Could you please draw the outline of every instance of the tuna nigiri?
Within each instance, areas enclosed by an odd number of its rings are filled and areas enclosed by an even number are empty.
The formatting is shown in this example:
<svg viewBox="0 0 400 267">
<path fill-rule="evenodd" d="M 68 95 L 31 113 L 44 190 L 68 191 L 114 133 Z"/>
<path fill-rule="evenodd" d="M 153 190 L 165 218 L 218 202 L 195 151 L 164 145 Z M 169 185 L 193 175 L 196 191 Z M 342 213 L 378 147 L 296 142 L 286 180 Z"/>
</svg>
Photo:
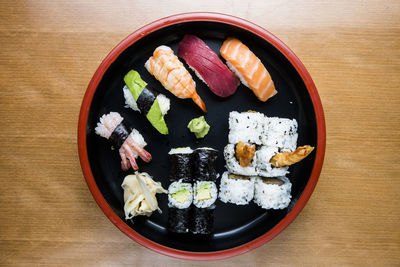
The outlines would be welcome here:
<svg viewBox="0 0 400 267">
<path fill-rule="evenodd" d="M 190 98 L 206 113 L 206 106 L 196 91 L 195 83 L 189 72 L 188 72 L 170 47 L 163 45 L 158 47 L 153 51 L 153 56 L 149 58 L 145 64 L 145 68 L 168 90 L 176 96 L 183 99 Z"/>
<path fill-rule="evenodd" d="M 205 42 L 196 36 L 192 35 L 185 35 L 179 44 L 178 52 L 178 56 L 184 59 L 188 65 L 192 68 L 200 79 L 207 84 L 207 85 L 213 93 L 221 97 L 226 97 L 234 94 L 237 88 L 240 83 L 239 80 L 220 59 L 215 52 L 208 47 Z"/>
<path fill-rule="evenodd" d="M 228 67 L 237 75 L 243 84 L 251 89 L 257 97 L 260 100 L 264 102 L 277 93 L 273 82 L 269 73 L 258 57 L 245 45 L 237 39 L 233 38 L 228 38 L 223 44 L 220 50 L 220 54 L 227 62 Z"/>
</svg>

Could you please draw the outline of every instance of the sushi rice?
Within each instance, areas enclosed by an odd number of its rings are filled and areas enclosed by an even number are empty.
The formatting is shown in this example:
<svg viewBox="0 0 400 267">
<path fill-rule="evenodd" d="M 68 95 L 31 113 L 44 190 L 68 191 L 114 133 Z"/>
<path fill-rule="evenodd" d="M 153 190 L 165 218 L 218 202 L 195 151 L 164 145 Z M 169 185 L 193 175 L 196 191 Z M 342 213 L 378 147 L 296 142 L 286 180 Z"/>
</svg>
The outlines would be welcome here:
<svg viewBox="0 0 400 267">
<path fill-rule="evenodd" d="M 262 143 L 262 136 L 264 136 L 268 126 L 266 123 L 264 114 L 256 112 L 244 112 L 240 113 L 235 111 L 231 111 L 229 115 L 229 132 L 228 139 L 230 144 L 235 144 L 241 141 L 245 143 L 251 143 L 259 145 L 263 144 Z"/>
<path fill-rule="evenodd" d="M 198 181 L 194 184 L 193 189 L 193 203 L 196 207 L 201 208 L 207 208 L 212 206 L 216 200 L 217 199 L 218 191 L 215 183 L 210 181 Z M 206 192 L 210 197 L 205 199 L 201 199 L 200 196 L 199 190 L 204 189 Z"/>
<path fill-rule="evenodd" d="M 220 186 L 219 198 L 222 202 L 227 203 L 232 203 L 238 205 L 245 205 L 249 203 L 253 199 L 254 191 L 254 182 L 256 178 L 252 177 L 243 178 L 239 179 L 230 178 L 228 172 L 224 172 L 221 179 Z"/>
<path fill-rule="evenodd" d="M 193 153 L 193 150 L 189 147 L 177 147 L 179 148 L 174 148 L 170 150 L 168 154 L 170 155 L 177 154 L 189 154 Z"/>
<path fill-rule="evenodd" d="M 254 202 L 261 207 L 265 209 L 282 209 L 287 208 L 291 200 L 291 189 L 292 185 L 288 178 L 284 177 L 278 177 L 279 180 L 283 181 L 283 185 L 265 183 L 263 179 L 266 178 L 256 177 L 254 187 L 255 187 L 254 196 Z"/>
<path fill-rule="evenodd" d="M 263 144 L 265 145 L 279 148 L 280 151 L 285 152 L 287 151 L 290 152 L 295 150 L 297 145 L 297 140 L 298 136 L 297 131 L 298 125 L 296 120 L 292 119 L 273 117 L 268 117 L 265 122 L 267 125 L 268 130 L 262 139 Z"/>
<path fill-rule="evenodd" d="M 262 146 L 260 149 L 255 152 L 255 159 L 256 171 L 259 176 L 266 177 L 272 177 L 285 176 L 288 172 L 289 166 L 277 167 L 273 167 L 271 163 L 270 164 L 270 160 L 275 154 L 279 153 L 278 148 L 276 147 L 272 147 Z"/>
<path fill-rule="evenodd" d="M 123 120 L 122 116 L 117 112 L 111 112 L 107 114 L 105 114 L 101 117 L 100 118 L 96 128 L 95 129 L 96 134 L 101 136 L 107 139 L 109 139 L 114 130 Z"/>
<path fill-rule="evenodd" d="M 193 196 L 192 185 L 189 183 L 185 183 L 181 180 L 171 183 L 168 189 L 168 206 L 170 207 L 174 207 L 179 209 L 183 209 L 187 208 L 192 204 Z M 187 192 L 186 197 L 183 202 L 177 200 L 173 195 L 177 193 L 177 192 L 181 192 L 183 191 Z"/>
<path fill-rule="evenodd" d="M 125 107 L 129 108 L 129 107 L 135 111 L 137 111 L 141 112 L 137 105 L 137 103 L 132 95 L 132 94 L 126 84 L 123 88 L 123 92 L 125 100 Z M 156 98 L 158 101 L 162 115 L 166 115 L 168 112 L 170 108 L 170 100 L 166 96 L 162 94 L 158 94 Z"/>
<path fill-rule="evenodd" d="M 233 144 L 229 144 L 225 146 L 224 151 L 224 156 L 226 163 L 226 167 L 229 172 L 232 173 L 240 175 L 249 176 L 256 176 L 257 174 L 255 160 L 253 159 L 250 165 L 246 167 L 242 167 L 237 159 L 236 160 L 235 153 L 235 145 Z"/>
</svg>

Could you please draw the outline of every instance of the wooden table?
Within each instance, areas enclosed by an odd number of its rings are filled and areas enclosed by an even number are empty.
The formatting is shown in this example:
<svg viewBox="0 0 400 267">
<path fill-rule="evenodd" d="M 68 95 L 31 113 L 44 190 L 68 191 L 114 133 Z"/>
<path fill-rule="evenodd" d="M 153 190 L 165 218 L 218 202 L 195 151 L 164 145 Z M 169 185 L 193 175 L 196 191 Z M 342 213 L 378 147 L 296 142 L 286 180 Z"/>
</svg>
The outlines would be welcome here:
<svg viewBox="0 0 400 267">
<path fill-rule="evenodd" d="M 400 266 L 400 192 L 400 46 L 400 1 L 392 1 L 241 1 L 163 1 L 149 0 L 118 3 L 111 1 L 2 1 L 0 13 L 0 127 L 0 265 L 91 265 L 182 266 L 188 264 L 202 266 L 331 265 Z M 93 199 L 83 178 L 77 152 L 77 123 L 80 106 L 86 87 L 97 67 L 110 50 L 132 31 L 158 18 L 188 11 L 214 11 L 235 15 L 249 20 L 269 30 L 289 46 L 307 67 L 318 89 L 324 107 L 327 127 L 327 142 L 325 162 L 318 184 L 308 204 L 294 222 L 272 241 L 246 254 L 216 262 L 191 262 L 170 258 L 151 251 L 135 243 L 122 233 L 106 218 Z"/>
</svg>

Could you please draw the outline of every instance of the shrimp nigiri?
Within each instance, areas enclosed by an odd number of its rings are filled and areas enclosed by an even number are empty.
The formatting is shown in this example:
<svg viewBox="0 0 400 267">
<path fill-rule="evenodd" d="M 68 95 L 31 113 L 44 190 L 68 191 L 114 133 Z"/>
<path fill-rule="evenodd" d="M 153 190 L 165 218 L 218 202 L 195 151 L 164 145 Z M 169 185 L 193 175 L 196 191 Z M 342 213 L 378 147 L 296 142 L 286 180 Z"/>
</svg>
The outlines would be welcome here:
<svg viewBox="0 0 400 267">
<path fill-rule="evenodd" d="M 169 91 L 179 98 L 183 99 L 190 98 L 206 113 L 206 106 L 196 91 L 195 83 L 189 72 L 185 68 L 183 64 L 174 53 L 170 47 L 163 45 L 158 47 L 153 51 L 153 56 L 149 58 L 145 64 L 145 68 Z"/>
<path fill-rule="evenodd" d="M 228 67 L 237 75 L 243 84 L 251 89 L 257 97 L 260 100 L 264 102 L 277 93 L 273 82 L 269 73 L 258 57 L 245 45 L 240 40 L 233 38 L 228 38 L 223 44 L 220 50 L 220 54 L 227 62 Z"/>
<path fill-rule="evenodd" d="M 95 129 L 95 133 L 109 140 L 119 149 L 119 153 L 121 158 L 121 168 L 126 171 L 131 167 L 135 170 L 137 170 L 138 166 L 135 159 L 139 156 L 143 161 L 148 162 L 153 158 L 150 153 L 146 151 L 143 147 L 147 145 L 142 135 L 134 128 L 129 134 L 128 128 L 123 121 L 123 117 L 121 117 L 119 113 L 115 112 L 111 112 L 108 114 L 106 114 L 101 117 Z"/>
</svg>

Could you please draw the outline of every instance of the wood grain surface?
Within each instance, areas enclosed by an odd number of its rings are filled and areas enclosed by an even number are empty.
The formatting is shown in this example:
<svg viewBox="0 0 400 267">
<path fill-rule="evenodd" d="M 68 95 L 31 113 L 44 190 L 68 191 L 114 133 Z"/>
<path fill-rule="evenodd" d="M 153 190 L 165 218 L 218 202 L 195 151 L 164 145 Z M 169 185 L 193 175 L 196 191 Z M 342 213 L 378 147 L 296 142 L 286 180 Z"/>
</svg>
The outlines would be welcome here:
<svg viewBox="0 0 400 267">
<path fill-rule="evenodd" d="M 158 1 L 1 1 L 0 18 L 0 212 L 0 266 L 40 266 L 44 265 L 99 266 L 257 266 L 400 266 L 400 260 L 400 125 L 400 1 L 236 1 L 188 1 L 180 0 Z M 116 228 L 99 209 L 88 189 L 81 171 L 77 150 L 77 125 L 80 106 L 86 87 L 101 61 L 115 45 L 136 29 L 158 18 L 189 11 L 210 11 L 231 14 L 251 21 L 269 30 L 289 46 L 304 63 L 314 80 L 324 106 L 327 128 L 327 143 L 325 161 L 319 181 L 312 197 L 302 212 L 290 226 L 270 242 L 246 254 L 216 262 L 191 262 L 167 257 L 151 251 L 135 243 Z"/>
</svg>

